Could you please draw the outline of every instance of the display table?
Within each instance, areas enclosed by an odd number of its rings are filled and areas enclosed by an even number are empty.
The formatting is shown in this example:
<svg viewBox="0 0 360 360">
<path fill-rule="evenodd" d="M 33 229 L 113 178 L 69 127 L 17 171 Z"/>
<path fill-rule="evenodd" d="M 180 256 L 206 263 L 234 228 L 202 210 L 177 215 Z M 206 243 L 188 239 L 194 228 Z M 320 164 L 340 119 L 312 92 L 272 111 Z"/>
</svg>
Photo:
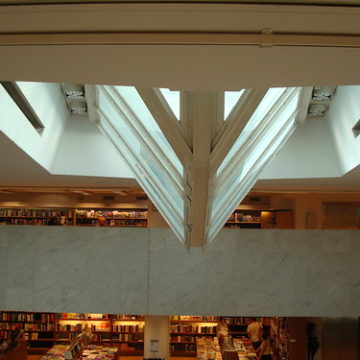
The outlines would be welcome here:
<svg viewBox="0 0 360 360">
<path fill-rule="evenodd" d="M 84 360 L 118 360 L 119 355 L 119 351 L 118 347 L 110 346 L 89 345 L 83 349 L 81 356 L 79 359 Z M 69 347 L 69 345 L 54 345 L 40 360 L 63 360 L 65 359 L 64 355 L 66 351 Z"/>
</svg>

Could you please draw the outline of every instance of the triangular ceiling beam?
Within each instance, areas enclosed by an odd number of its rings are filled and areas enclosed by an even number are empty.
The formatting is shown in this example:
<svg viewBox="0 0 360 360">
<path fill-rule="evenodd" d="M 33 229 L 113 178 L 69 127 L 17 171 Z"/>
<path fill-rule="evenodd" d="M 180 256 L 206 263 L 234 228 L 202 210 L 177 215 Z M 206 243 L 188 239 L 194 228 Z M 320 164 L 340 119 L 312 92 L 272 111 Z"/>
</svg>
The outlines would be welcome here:
<svg viewBox="0 0 360 360">
<path fill-rule="evenodd" d="M 218 168 L 246 125 L 259 104 L 265 95 L 268 89 L 247 89 L 242 95 L 227 119 L 223 124 L 216 136 L 212 145 L 211 160 L 210 158 L 211 173 L 213 174 Z"/>
<path fill-rule="evenodd" d="M 189 145 L 189 141 L 181 128 L 179 120 L 177 120 L 165 98 L 164 98 L 159 89 L 147 88 L 136 88 L 160 129 L 168 141 L 179 159 L 184 166 L 189 163 L 189 159 L 191 159 L 192 153 Z"/>
<path fill-rule="evenodd" d="M 282 146 L 295 128 L 297 118 L 303 117 L 310 91 L 297 88 L 284 88 L 245 90 L 226 120 L 224 118 L 224 92 L 182 92 L 180 96 L 181 100 L 181 117 L 178 121 L 159 89 L 148 89 L 127 87 L 97 86 L 97 103 L 94 107 L 98 114 L 100 128 L 112 141 L 124 158 L 129 157 L 128 162 L 140 184 L 174 231 L 178 238 L 189 247 L 203 247 L 214 239 L 232 212 L 251 188 L 265 165 Z"/>
</svg>

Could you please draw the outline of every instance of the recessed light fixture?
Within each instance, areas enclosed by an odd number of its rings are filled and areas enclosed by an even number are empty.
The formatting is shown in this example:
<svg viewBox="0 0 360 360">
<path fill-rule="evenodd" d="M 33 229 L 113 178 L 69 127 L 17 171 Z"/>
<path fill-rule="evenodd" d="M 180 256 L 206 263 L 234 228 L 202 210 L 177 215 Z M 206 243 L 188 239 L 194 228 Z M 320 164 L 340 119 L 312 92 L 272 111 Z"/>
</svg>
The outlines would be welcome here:
<svg viewBox="0 0 360 360">
<path fill-rule="evenodd" d="M 72 114 L 86 114 L 87 112 L 87 107 L 86 102 L 82 101 L 74 101 L 70 103 L 70 110 Z"/>
<path fill-rule="evenodd" d="M 326 111 L 328 106 L 325 104 L 310 104 L 309 107 L 308 113 L 315 116 L 322 116 L 324 115 Z"/>
<path fill-rule="evenodd" d="M 62 88 L 65 99 L 69 110 L 71 114 L 78 115 L 87 115 L 87 106 L 85 89 L 84 85 L 78 84 L 74 84 L 66 83 L 62 84 Z"/>
<path fill-rule="evenodd" d="M 314 86 L 312 92 L 310 102 L 308 108 L 308 118 L 320 118 L 324 116 L 328 110 L 333 97 L 336 90 L 336 86 Z"/>
<path fill-rule="evenodd" d="M 75 100 L 84 99 L 84 91 L 78 90 L 69 90 L 65 92 L 66 97 L 69 99 Z"/>
<path fill-rule="evenodd" d="M 314 87 L 313 90 L 312 99 L 315 101 L 325 101 L 330 100 L 335 90 L 335 87 L 331 86 L 324 86 L 320 87 Z"/>
</svg>

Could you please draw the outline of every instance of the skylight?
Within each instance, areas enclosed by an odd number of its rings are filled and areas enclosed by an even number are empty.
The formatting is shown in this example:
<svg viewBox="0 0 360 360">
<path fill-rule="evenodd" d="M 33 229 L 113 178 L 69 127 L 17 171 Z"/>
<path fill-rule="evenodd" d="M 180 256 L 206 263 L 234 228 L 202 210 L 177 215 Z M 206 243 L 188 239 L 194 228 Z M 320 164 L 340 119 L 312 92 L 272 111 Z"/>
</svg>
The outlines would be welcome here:
<svg viewBox="0 0 360 360">
<path fill-rule="evenodd" d="M 184 211 L 185 213 L 184 198 L 183 167 L 173 150 L 135 88 L 123 86 L 97 86 L 98 91 L 99 127 L 110 139 L 135 173 L 137 180 L 167 221 L 179 239 L 183 242 L 185 238 Z"/>
<path fill-rule="evenodd" d="M 243 89 L 239 91 L 225 91 L 224 94 L 224 118 L 226 121 L 230 113 L 241 97 L 245 90 Z"/>
<path fill-rule="evenodd" d="M 179 113 L 179 93 L 163 89 L 149 90 L 126 86 L 104 86 L 96 85 L 97 95 L 98 126 L 112 142 L 133 171 L 137 180 L 166 220 L 180 241 L 189 245 L 198 246 L 212 241 L 223 226 L 231 213 L 246 195 L 257 179 L 261 171 L 271 158 L 282 146 L 295 128 L 301 88 L 274 88 L 267 90 L 260 89 L 224 93 L 226 111 L 231 120 L 223 123 L 223 128 L 211 130 L 212 123 L 208 121 L 222 100 L 215 96 L 215 92 L 206 92 L 201 95 L 189 92 L 188 96 L 192 97 L 192 108 L 187 118 L 187 126 L 203 120 L 204 126 L 209 125 L 206 142 L 202 131 L 187 135 L 181 121 L 175 121 L 170 112 Z M 197 158 L 207 163 L 208 169 L 194 166 L 195 149 Z M 206 210 L 201 216 L 190 211 L 199 206 L 199 201 Z M 222 149 L 221 145 L 226 150 L 219 154 L 216 161 L 211 157 L 213 149 Z M 211 142 L 211 134 L 214 130 L 219 132 L 215 148 Z M 165 137 L 163 131 L 167 132 L 169 140 Z M 204 112 L 198 112 L 199 106 Z"/>
<path fill-rule="evenodd" d="M 274 88 L 269 90 L 251 117 L 248 123 L 219 168 L 212 182 L 212 196 L 213 200 L 211 206 L 208 237 L 209 241 L 213 240 L 216 235 L 222 227 L 231 213 L 246 195 L 257 179 L 258 175 L 264 166 L 269 160 L 282 146 L 295 128 L 295 121 L 299 98 L 301 92 L 301 88 Z"/>
<path fill-rule="evenodd" d="M 164 88 L 160 88 L 160 90 L 171 109 L 177 119 L 180 120 L 180 92 L 178 91 L 174 91 Z"/>
</svg>

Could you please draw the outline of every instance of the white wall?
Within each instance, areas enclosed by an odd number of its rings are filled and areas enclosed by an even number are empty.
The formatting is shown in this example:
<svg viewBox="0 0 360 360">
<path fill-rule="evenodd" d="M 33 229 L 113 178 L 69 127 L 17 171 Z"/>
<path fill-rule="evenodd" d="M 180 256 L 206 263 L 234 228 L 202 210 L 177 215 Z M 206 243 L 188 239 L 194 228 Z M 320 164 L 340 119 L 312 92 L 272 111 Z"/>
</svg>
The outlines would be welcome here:
<svg viewBox="0 0 360 360">
<path fill-rule="evenodd" d="M 297 128 L 283 148 L 279 152 L 269 163 L 261 173 L 260 179 L 281 179 L 337 177 L 342 175 L 340 164 L 331 133 L 329 122 L 325 119 L 310 119 L 303 123 L 299 124 Z"/>
<path fill-rule="evenodd" d="M 342 173 L 347 173 L 360 163 L 360 136 L 355 138 L 352 131 L 353 127 L 360 118 L 360 86 L 339 86 L 337 89 L 336 94 L 331 104 L 330 110 L 328 114 L 328 120 L 330 124 L 333 138 L 335 142 L 336 149 L 339 155 Z"/>
<path fill-rule="evenodd" d="M 0 86 L 0 130 L 14 142 L 24 151 L 42 166 L 47 169 L 51 168 L 56 152 L 57 147 L 69 115 L 60 88 L 60 84 L 44 83 L 17 83 L 45 127 L 41 135 L 36 130 L 10 97 L 2 86 Z"/>
<path fill-rule="evenodd" d="M 57 156 L 51 171 L 53 174 L 62 175 L 71 175 L 94 176 L 107 177 L 134 178 L 133 172 L 127 165 L 120 154 L 113 145 L 99 129 L 96 124 L 90 123 L 87 117 L 75 116 L 70 118 L 68 122 L 58 148 Z"/>
</svg>

